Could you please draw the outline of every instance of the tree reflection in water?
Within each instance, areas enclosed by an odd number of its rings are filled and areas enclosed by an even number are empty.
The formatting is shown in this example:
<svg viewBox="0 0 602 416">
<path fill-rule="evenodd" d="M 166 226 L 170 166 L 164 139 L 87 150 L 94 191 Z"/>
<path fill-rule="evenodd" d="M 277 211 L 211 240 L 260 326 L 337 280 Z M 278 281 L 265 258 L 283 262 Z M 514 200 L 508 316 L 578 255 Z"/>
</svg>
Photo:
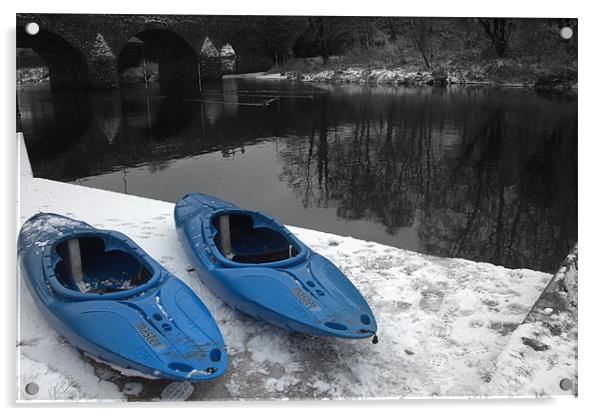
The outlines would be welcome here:
<svg viewBox="0 0 602 416">
<path fill-rule="evenodd" d="M 572 98 L 561 96 L 534 97 L 528 94 L 506 97 L 502 89 L 496 97 L 482 89 L 417 90 L 410 99 L 393 97 L 357 101 L 350 109 L 352 121 L 338 121 L 335 109 L 325 101 L 314 107 L 314 125 L 307 141 L 290 141 L 278 150 L 283 168 L 282 177 L 305 206 L 336 207 L 338 216 L 346 220 L 366 219 L 382 225 L 388 234 L 394 235 L 404 228 L 417 227 L 421 251 L 437 255 L 476 259 L 515 268 L 528 267 L 552 271 L 576 241 L 577 231 L 576 174 L 577 152 L 576 129 L 576 105 Z M 534 109 L 530 100 L 545 100 Z"/>
<path fill-rule="evenodd" d="M 107 189 L 124 191 L 123 176 L 136 177 L 138 185 L 128 184 L 128 192 L 173 201 L 174 194 L 154 189 L 157 176 L 175 188 L 202 191 L 216 183 L 224 184 L 218 190 L 245 207 L 250 194 L 270 192 L 263 182 L 271 182 L 279 199 L 294 195 L 278 212 L 284 222 L 341 233 L 342 222 L 349 228 L 348 234 L 441 256 L 462 257 L 504 265 L 554 271 L 577 238 L 577 94 L 539 94 L 531 90 L 485 87 L 451 87 L 447 88 L 317 84 L 229 79 L 221 83 L 203 83 L 202 93 L 191 87 L 181 91 L 155 84 L 111 91 L 49 97 L 47 90 L 22 91 L 20 99 L 24 133 L 35 176 L 68 181 L 120 172 L 117 178 L 103 182 Z M 195 155 L 211 154 L 226 158 L 257 157 L 260 148 L 263 153 L 258 164 L 240 163 L 253 171 L 229 170 L 260 180 L 252 183 L 241 177 L 224 181 L 227 171 L 207 171 Z M 199 162 L 186 164 L 188 182 L 182 183 L 182 172 L 171 168 L 186 159 Z M 269 106 L 261 104 L 277 95 L 280 99 Z M 261 206 L 270 212 L 281 207 Z M 250 189 L 240 192 L 241 184 Z"/>
</svg>

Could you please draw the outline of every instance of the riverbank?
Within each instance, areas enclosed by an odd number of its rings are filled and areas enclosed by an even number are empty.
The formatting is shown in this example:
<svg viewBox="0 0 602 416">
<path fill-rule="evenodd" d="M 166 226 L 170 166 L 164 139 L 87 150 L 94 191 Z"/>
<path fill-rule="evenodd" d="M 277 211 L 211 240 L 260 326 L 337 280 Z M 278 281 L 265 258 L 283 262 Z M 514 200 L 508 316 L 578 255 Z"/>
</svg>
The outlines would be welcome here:
<svg viewBox="0 0 602 416">
<path fill-rule="evenodd" d="M 463 84 L 477 84 L 514 87 L 529 87 L 558 90 L 577 89 L 577 76 L 576 69 L 565 67 L 556 67 L 544 66 L 535 62 L 527 63 L 514 60 L 501 59 L 478 63 L 451 64 L 447 66 L 430 70 L 424 70 L 416 66 L 390 68 L 359 64 L 349 64 L 335 61 L 324 66 L 315 59 L 304 60 L 295 60 L 286 65 L 272 69 L 268 74 L 276 74 L 285 79 L 313 82 L 368 83 L 404 85 L 440 85 Z"/>
<path fill-rule="evenodd" d="M 409 68 L 379 68 L 373 69 L 361 66 L 353 66 L 336 69 L 323 69 L 319 67 L 301 70 L 282 70 L 274 69 L 264 72 L 224 75 L 223 79 L 293 80 L 311 82 L 358 83 L 369 83 L 399 85 L 437 85 L 470 84 L 515 87 L 530 87 L 557 90 L 576 90 L 578 86 L 577 79 L 577 74 L 569 70 L 561 72 L 538 71 L 532 68 L 511 67 L 501 62 L 497 62 L 485 67 L 477 65 L 469 69 L 438 70 L 426 71 Z M 49 74 L 45 68 L 28 68 L 17 71 L 17 84 L 23 84 L 49 82 Z M 133 68 L 121 75 L 125 82 L 140 82 L 144 77 Z M 155 67 L 150 73 L 149 81 L 157 81 L 158 73 Z"/>
<path fill-rule="evenodd" d="M 549 274 L 525 269 L 512 270 L 486 263 L 429 256 L 368 241 L 290 226 L 293 233 L 342 269 L 371 305 L 379 326 L 379 343 L 312 337 L 289 333 L 231 310 L 196 278 L 178 241 L 172 217 L 174 204 L 166 202 L 57 182 L 33 177 L 22 136 L 19 140 L 20 162 L 18 213 L 19 226 L 32 215 L 40 211 L 57 213 L 85 221 L 96 227 L 113 229 L 127 234 L 152 256 L 192 288 L 207 306 L 220 326 L 230 357 L 229 369 L 223 377 L 207 383 L 173 383 L 167 380 L 150 380 L 125 374 L 83 356 L 49 327 L 21 279 L 18 284 L 19 310 L 17 393 L 20 400 L 168 400 L 172 398 L 195 400 L 388 398 L 439 396 L 471 396 L 556 395 L 564 392 L 553 386 L 542 390 L 538 380 L 526 375 L 520 390 L 505 383 L 506 378 L 493 379 L 498 358 L 510 340 L 514 330 L 525 320 L 532 306 L 553 277 Z M 36 382 L 41 390 L 33 396 L 26 393 L 23 386 Z M 549 376 L 565 377 L 564 368 L 551 366 Z M 560 338 L 568 348 L 576 344 L 576 338 Z"/>
</svg>

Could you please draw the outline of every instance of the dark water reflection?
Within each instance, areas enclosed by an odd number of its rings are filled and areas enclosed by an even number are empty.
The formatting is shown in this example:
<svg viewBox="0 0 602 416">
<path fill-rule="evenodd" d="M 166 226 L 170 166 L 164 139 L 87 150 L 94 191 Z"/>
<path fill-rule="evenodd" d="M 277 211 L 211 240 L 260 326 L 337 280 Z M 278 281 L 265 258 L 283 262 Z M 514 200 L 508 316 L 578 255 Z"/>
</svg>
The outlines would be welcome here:
<svg viewBox="0 0 602 416">
<path fill-rule="evenodd" d="M 412 88 L 353 85 L 311 85 L 299 83 L 231 79 L 219 84 L 204 84 L 202 94 L 193 89 L 167 90 L 155 84 L 147 91 L 143 85 L 120 91 L 52 95 L 42 86 L 20 92 L 23 127 L 35 175 L 175 202 L 184 192 L 199 191 L 221 196 L 243 206 L 268 212 L 287 223 L 367 239 L 431 254 L 486 261 L 510 267 L 554 271 L 577 238 L 577 94 L 541 94 L 528 90 L 481 87 L 437 88 L 426 87 Z M 264 107 L 263 102 L 277 96 L 281 98 Z"/>
</svg>

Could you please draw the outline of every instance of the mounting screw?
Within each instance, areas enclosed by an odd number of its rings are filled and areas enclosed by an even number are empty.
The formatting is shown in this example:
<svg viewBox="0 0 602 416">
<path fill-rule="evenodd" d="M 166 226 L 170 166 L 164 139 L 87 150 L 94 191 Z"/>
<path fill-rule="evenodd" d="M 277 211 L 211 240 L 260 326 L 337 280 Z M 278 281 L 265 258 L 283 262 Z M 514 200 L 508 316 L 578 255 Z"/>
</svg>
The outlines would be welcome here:
<svg viewBox="0 0 602 416">
<path fill-rule="evenodd" d="M 37 34 L 38 33 L 40 28 L 38 24 L 34 22 L 30 22 L 25 25 L 25 30 L 27 34 L 32 35 L 32 36 Z"/>
<path fill-rule="evenodd" d="M 571 390 L 573 386 L 573 382 L 570 379 L 566 378 L 563 378 L 560 382 L 560 388 L 565 391 Z"/>
<path fill-rule="evenodd" d="M 573 30 L 569 27 L 568 26 L 560 29 L 560 35 L 563 39 L 567 40 L 571 38 L 573 35 Z"/>
<path fill-rule="evenodd" d="M 36 383 L 32 382 L 30 382 L 25 386 L 25 390 L 27 394 L 32 395 L 36 395 L 39 391 L 39 387 Z"/>
</svg>

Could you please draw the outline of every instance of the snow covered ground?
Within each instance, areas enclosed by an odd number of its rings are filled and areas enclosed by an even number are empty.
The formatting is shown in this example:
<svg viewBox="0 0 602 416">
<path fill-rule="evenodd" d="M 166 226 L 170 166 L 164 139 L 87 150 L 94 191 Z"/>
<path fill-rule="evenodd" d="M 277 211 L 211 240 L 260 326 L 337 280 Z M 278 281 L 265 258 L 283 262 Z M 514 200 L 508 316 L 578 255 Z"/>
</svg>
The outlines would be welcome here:
<svg viewBox="0 0 602 416">
<path fill-rule="evenodd" d="M 248 78 L 259 79 L 284 80 L 288 79 L 286 76 L 278 73 L 256 72 L 255 73 L 233 74 L 224 75 L 223 77 L 224 79 L 233 78 Z"/>
<path fill-rule="evenodd" d="M 199 282 L 179 244 L 172 218 L 174 204 L 31 177 L 24 145 L 20 140 L 21 166 L 19 205 L 19 224 L 37 212 L 53 212 L 81 220 L 99 228 L 114 229 L 127 234 L 151 255 L 192 288 L 209 308 L 221 329 L 229 352 L 230 364 L 225 376 L 210 382 L 189 384 L 127 376 L 81 355 L 46 324 L 22 280 L 19 285 L 18 394 L 20 400 L 166 400 L 170 399 L 211 400 L 243 399 L 384 398 L 439 396 L 507 396 L 520 391 L 493 373 L 500 354 L 506 347 L 513 332 L 521 323 L 552 277 L 548 274 L 529 270 L 511 270 L 489 264 L 457 259 L 438 258 L 357 239 L 294 227 L 289 227 L 300 239 L 335 263 L 353 282 L 371 305 L 379 326 L 379 343 L 315 337 L 293 334 L 233 311 Z M 24 388 L 33 381 L 40 387 L 35 395 L 28 394 Z"/>
</svg>

